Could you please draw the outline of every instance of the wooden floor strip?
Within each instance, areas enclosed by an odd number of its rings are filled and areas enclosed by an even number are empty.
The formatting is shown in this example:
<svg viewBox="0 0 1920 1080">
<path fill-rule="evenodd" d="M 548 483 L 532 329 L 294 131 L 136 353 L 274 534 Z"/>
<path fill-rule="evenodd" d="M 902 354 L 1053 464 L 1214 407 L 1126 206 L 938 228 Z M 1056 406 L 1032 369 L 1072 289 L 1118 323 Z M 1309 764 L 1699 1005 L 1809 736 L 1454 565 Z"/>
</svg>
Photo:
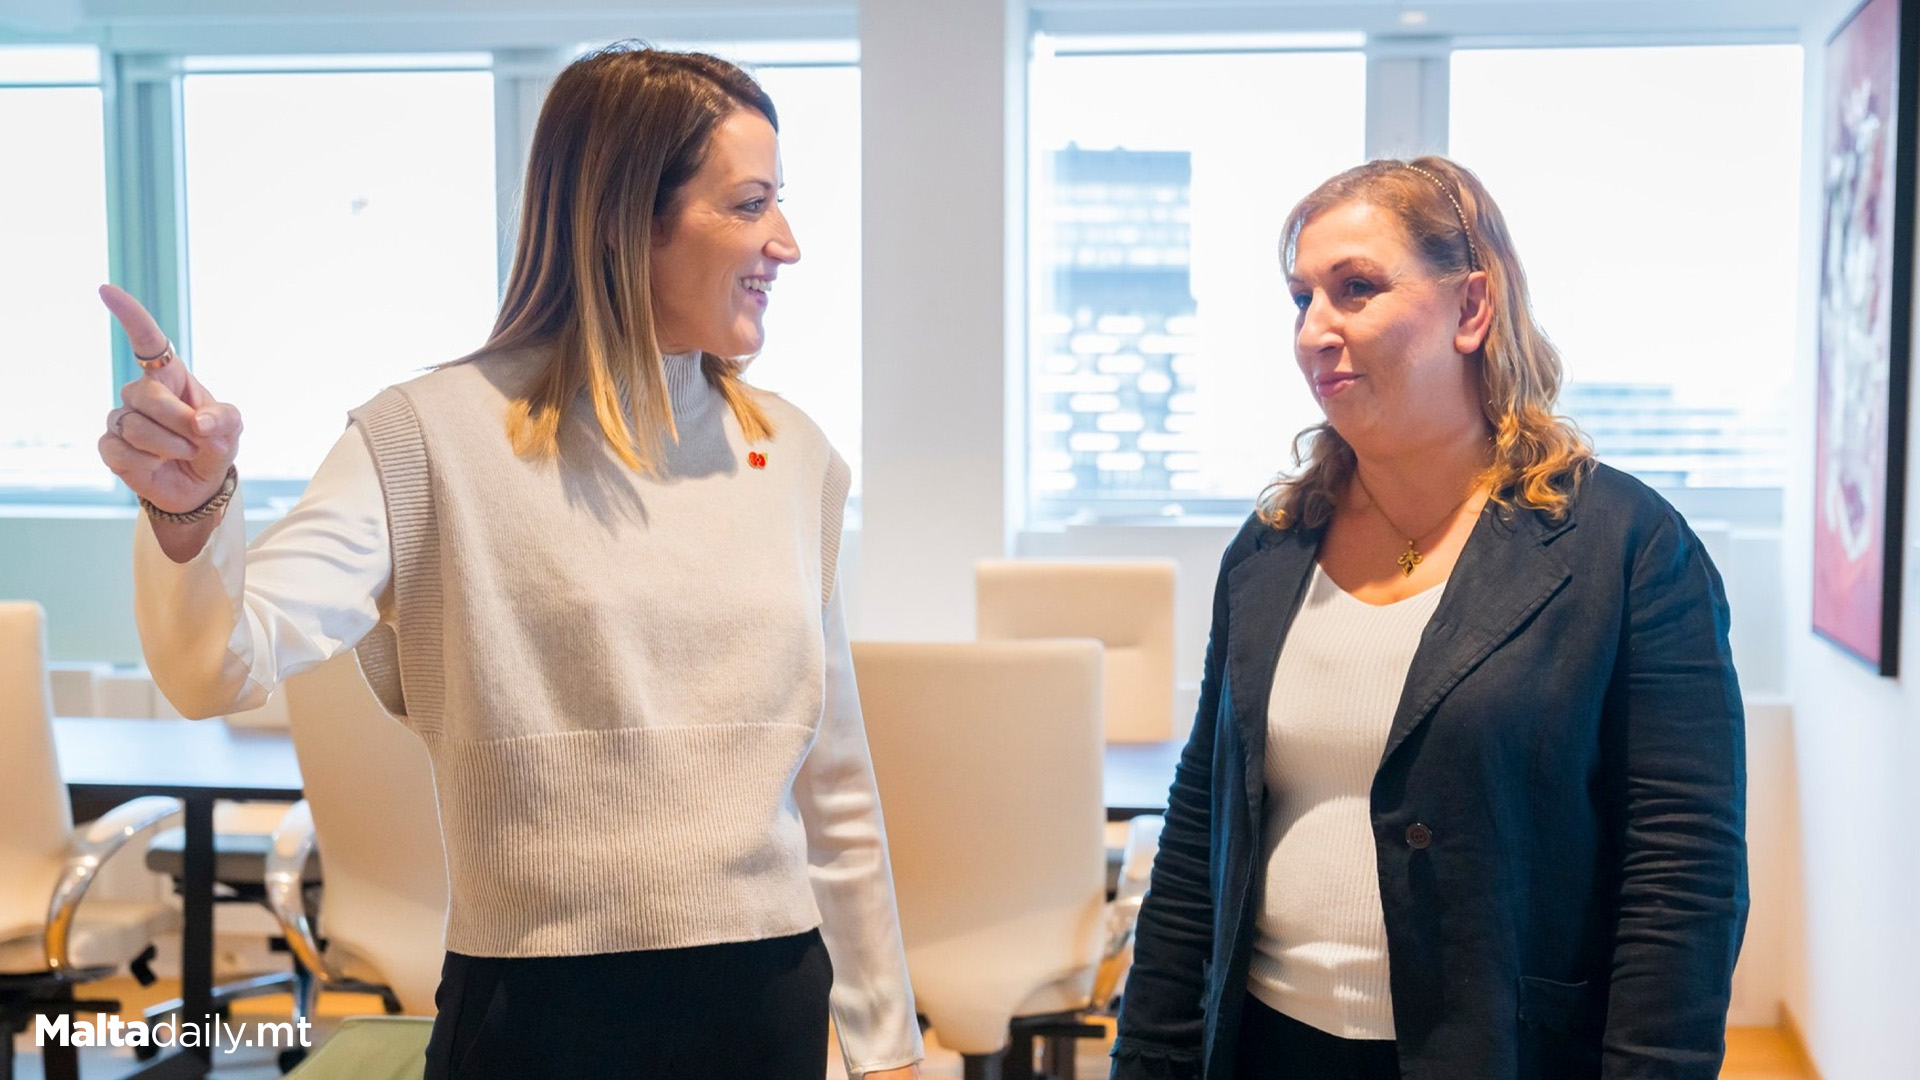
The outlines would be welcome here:
<svg viewBox="0 0 1920 1080">
<path fill-rule="evenodd" d="M 1782 1029 L 1739 1027 L 1728 1030 L 1728 1054 L 1720 1080 L 1819 1080 L 1818 1073 L 1807 1065 L 1797 1036 L 1790 1026 Z M 167 979 L 145 989 L 129 978 L 119 977 L 87 986 L 87 996 L 121 999 L 125 1016 L 135 1016 L 145 1005 L 177 994 L 177 984 Z M 319 1006 L 322 1033 L 341 1017 L 379 1012 L 379 999 L 369 995 L 322 994 Z M 922 1071 L 924 1080 L 956 1080 L 963 1075 L 960 1055 L 939 1045 L 937 1033 L 927 1034 L 928 1057 Z M 267 1054 L 249 1054 L 214 1072 L 211 1080 L 273 1080 L 278 1074 Z M 1107 1075 L 1109 1041 L 1088 1039 L 1081 1041 L 1075 1063 L 1081 1080 L 1097 1080 Z M 273 1020 L 290 1014 L 291 1000 L 281 994 L 235 1003 L 236 1020 Z M 30 1034 L 15 1039 L 20 1056 L 16 1080 L 40 1080 L 39 1054 L 32 1048 Z M 130 1056 L 127 1050 L 113 1051 L 88 1051 L 83 1057 L 88 1074 L 97 1075 L 108 1057 Z M 833 1041 L 829 1080 L 847 1080 Z"/>
</svg>

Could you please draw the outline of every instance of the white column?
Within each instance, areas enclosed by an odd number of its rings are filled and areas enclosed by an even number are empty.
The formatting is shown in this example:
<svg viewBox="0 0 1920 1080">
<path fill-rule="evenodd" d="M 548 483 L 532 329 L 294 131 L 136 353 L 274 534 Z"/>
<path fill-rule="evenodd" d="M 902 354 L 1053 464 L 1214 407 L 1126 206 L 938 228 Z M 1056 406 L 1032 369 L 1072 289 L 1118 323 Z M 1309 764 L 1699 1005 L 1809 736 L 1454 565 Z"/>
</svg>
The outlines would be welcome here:
<svg viewBox="0 0 1920 1080">
<path fill-rule="evenodd" d="M 1008 551 L 1010 480 L 1019 478 L 1019 395 L 1009 391 L 1024 354 L 1024 107 L 1026 12 L 1024 0 L 864 0 L 860 13 L 862 67 L 864 474 L 856 634 L 866 638 L 957 640 L 973 636 L 972 563 Z"/>
</svg>

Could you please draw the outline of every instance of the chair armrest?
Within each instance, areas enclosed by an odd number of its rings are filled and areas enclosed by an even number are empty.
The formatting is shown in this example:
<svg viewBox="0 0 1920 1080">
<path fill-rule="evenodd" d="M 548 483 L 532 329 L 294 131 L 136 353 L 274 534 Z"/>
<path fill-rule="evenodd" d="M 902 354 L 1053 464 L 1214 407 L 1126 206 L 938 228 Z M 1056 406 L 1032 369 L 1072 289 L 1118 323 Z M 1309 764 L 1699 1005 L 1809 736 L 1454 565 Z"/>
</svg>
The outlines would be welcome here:
<svg viewBox="0 0 1920 1080">
<path fill-rule="evenodd" d="M 294 957 L 320 980 L 337 983 L 342 976 L 328 965 L 307 914 L 304 877 L 305 867 L 315 848 L 316 837 L 310 804 L 303 799 L 291 805 L 274 831 L 266 860 L 265 887 L 268 904 Z"/>
<path fill-rule="evenodd" d="M 137 838 L 149 837 L 183 811 L 180 799 L 162 796 L 146 796 L 127 801 L 103 815 L 78 836 L 50 897 L 44 942 L 46 963 L 50 971 L 65 973 L 71 969 L 70 950 L 72 929 L 79 905 L 105 861 Z"/>
<path fill-rule="evenodd" d="M 1109 1006 L 1120 983 L 1131 963 L 1134 931 L 1147 887 L 1164 820 L 1161 815 L 1144 815 L 1130 819 L 1120 878 L 1115 899 L 1107 907 L 1107 939 L 1096 973 L 1090 1004 L 1095 1011 L 1103 1011 Z"/>
<path fill-rule="evenodd" d="M 1147 889 L 1153 863 L 1157 855 L 1164 822 L 1164 815 L 1142 815 L 1129 819 L 1117 896 L 1122 897 L 1143 895 Z"/>
<path fill-rule="evenodd" d="M 1107 938 L 1097 967 L 1089 1004 L 1094 1011 L 1103 1011 L 1107 1009 L 1123 976 L 1131 963 L 1134 932 L 1143 898 L 1137 895 L 1117 899 L 1107 905 Z"/>
</svg>

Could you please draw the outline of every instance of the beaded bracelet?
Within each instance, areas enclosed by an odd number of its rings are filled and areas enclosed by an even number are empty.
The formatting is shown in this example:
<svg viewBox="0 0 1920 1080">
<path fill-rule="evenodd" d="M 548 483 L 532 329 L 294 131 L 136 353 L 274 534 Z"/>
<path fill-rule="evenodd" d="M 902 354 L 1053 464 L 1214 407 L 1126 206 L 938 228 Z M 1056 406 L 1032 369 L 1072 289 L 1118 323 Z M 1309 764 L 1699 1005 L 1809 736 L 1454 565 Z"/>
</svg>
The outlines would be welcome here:
<svg viewBox="0 0 1920 1080">
<path fill-rule="evenodd" d="M 222 511 L 231 500 L 237 489 L 237 467 L 231 464 L 219 489 L 205 502 L 193 510 L 178 513 L 163 510 L 144 497 L 139 499 L 139 504 L 152 519 L 177 524 L 190 524 L 201 521 Z"/>
</svg>

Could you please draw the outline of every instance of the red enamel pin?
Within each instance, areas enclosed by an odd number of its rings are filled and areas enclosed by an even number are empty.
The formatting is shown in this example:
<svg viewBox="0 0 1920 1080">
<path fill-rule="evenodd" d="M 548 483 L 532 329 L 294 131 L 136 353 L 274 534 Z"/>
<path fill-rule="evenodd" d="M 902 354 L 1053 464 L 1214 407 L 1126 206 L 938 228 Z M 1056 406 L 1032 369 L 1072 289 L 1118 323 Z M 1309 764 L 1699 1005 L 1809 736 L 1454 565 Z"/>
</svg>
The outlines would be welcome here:
<svg viewBox="0 0 1920 1080">
<path fill-rule="evenodd" d="M 750 452 L 747 456 L 747 461 L 750 467 L 757 469 L 764 469 L 767 464 L 767 457 L 764 453 L 756 452 Z"/>
</svg>

